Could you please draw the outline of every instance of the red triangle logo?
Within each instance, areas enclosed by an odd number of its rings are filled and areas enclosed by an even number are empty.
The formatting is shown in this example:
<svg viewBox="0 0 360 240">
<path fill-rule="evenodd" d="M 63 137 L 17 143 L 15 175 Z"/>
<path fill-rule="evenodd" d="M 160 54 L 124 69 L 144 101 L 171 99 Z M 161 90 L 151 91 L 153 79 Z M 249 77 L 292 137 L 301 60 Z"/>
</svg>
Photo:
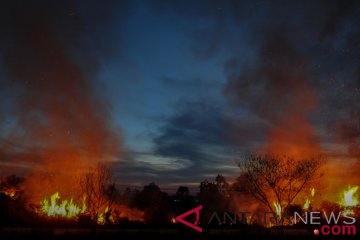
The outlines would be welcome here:
<svg viewBox="0 0 360 240">
<path fill-rule="evenodd" d="M 199 223 L 200 215 L 200 210 L 202 209 L 202 205 L 201 205 L 197 207 L 180 215 L 175 218 L 176 221 L 181 223 L 199 232 L 202 232 L 202 228 L 195 226 Z M 186 221 L 184 218 L 194 213 L 195 213 L 196 213 L 196 219 L 195 223 L 191 223 Z"/>
</svg>

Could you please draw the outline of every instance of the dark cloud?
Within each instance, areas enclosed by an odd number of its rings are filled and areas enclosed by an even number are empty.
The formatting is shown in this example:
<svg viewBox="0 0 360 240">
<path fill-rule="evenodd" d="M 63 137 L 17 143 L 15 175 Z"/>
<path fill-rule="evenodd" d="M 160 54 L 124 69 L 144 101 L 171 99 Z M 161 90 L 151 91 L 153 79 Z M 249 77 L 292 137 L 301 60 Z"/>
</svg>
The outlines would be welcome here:
<svg viewBox="0 0 360 240">
<path fill-rule="evenodd" d="M 319 38 L 321 41 L 328 37 L 337 33 L 341 27 L 344 20 L 356 7 L 356 1 L 351 0 L 347 1 L 335 0 L 337 1 L 320 1 L 321 3 L 316 10 L 324 7 L 322 6 L 327 5 L 321 15 L 323 22 L 321 28 L 319 32 Z M 320 16 L 315 13 L 314 16 Z M 319 21 L 319 17 L 317 20 Z"/>
<path fill-rule="evenodd" d="M 177 187 L 180 185 L 188 185 L 192 190 L 197 191 L 201 181 L 213 179 L 218 174 L 226 172 L 228 177 L 236 176 L 238 170 L 235 163 L 230 161 L 226 162 L 221 158 L 218 159 L 218 163 L 206 164 L 189 167 L 173 167 L 174 163 L 162 164 L 156 164 L 156 159 L 160 157 L 152 152 L 147 153 L 129 152 L 131 156 L 138 160 L 134 161 L 134 159 L 125 159 L 120 163 L 113 163 L 111 168 L 114 170 L 115 176 L 119 183 L 126 186 L 141 186 L 150 182 L 155 182 L 161 186 L 164 190 L 172 192 L 176 191 Z M 153 159 L 151 163 L 138 161 L 145 156 L 144 155 Z"/>
<path fill-rule="evenodd" d="M 154 138 L 155 148 L 155 154 L 163 156 L 178 158 L 180 160 L 190 160 L 195 166 L 209 159 L 209 152 L 212 146 L 226 146 L 229 140 L 225 130 L 227 123 L 226 117 L 219 106 L 212 105 L 208 103 L 197 103 L 188 103 L 177 113 L 167 121 L 165 122 L 164 126 L 160 131 L 160 135 Z"/>
<path fill-rule="evenodd" d="M 198 175 L 208 174 L 208 171 L 213 171 L 221 165 L 236 167 L 236 161 L 238 161 L 240 150 L 248 150 L 263 140 L 263 136 L 262 132 L 267 123 L 258 118 L 254 117 L 242 118 L 244 113 L 239 113 L 239 116 L 227 113 L 223 106 L 212 102 L 193 102 L 180 105 L 178 112 L 164 122 L 159 134 L 154 139 L 154 155 L 164 157 L 172 158 L 186 167 L 186 172 L 197 169 Z M 235 125 L 234 120 L 238 120 Z"/>
</svg>

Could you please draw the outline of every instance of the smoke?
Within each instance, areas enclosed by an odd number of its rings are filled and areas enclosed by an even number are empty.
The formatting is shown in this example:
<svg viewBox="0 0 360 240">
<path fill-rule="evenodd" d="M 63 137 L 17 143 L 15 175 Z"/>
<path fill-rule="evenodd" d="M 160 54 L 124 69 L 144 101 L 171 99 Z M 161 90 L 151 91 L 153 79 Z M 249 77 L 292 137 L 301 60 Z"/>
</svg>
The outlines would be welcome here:
<svg viewBox="0 0 360 240">
<path fill-rule="evenodd" d="M 76 179 L 81 171 L 89 168 L 99 161 L 110 160 L 120 157 L 121 140 L 118 135 L 118 131 L 111 127 L 109 107 L 100 98 L 91 80 L 84 70 L 92 69 L 91 74 L 95 74 L 98 67 L 97 61 L 90 58 L 91 54 L 85 49 L 89 46 L 82 42 L 87 34 L 85 24 L 80 17 L 74 4 L 70 2 L 62 2 L 61 7 L 49 1 L 9 1 L 4 7 L 2 16 L 3 44 L 6 48 L 2 52 L 3 56 L 4 68 L 16 94 L 16 100 L 11 111 L 11 128 L 3 138 L 0 152 L 12 157 L 9 161 L 29 169 L 28 190 L 33 193 L 50 194 L 46 191 L 75 190 L 78 183 Z M 99 43 L 95 37 L 91 44 Z M 93 20 L 97 22 L 103 18 Z M 98 45 L 99 51 L 102 46 Z M 78 64 L 82 60 L 82 65 Z"/>
<path fill-rule="evenodd" d="M 309 118 L 309 114 L 314 110 L 317 104 L 317 100 L 315 92 L 306 76 L 307 70 L 307 56 L 298 47 L 294 42 L 291 35 L 282 29 L 274 29 L 266 34 L 259 50 L 258 63 L 254 68 L 249 68 L 236 75 L 236 67 L 239 67 L 234 60 L 228 62 L 226 68 L 228 78 L 228 82 L 225 91 L 226 94 L 233 103 L 252 110 L 258 116 L 268 121 L 270 127 L 267 132 L 267 137 L 266 144 L 260 148 L 268 152 L 294 155 L 305 154 L 313 154 L 319 152 L 320 147 L 315 137 L 316 135 Z"/>
<path fill-rule="evenodd" d="M 358 177 L 360 166 L 360 143 L 359 145 L 360 139 L 360 110 L 356 103 L 360 102 L 359 96 L 357 96 L 353 98 L 356 100 L 355 104 L 348 105 L 348 114 L 344 117 L 338 121 L 336 123 L 335 127 L 335 131 L 336 141 L 346 144 L 347 156 L 353 160 L 351 166 L 347 170 L 348 176 L 353 176 L 353 182 L 359 184 L 360 184 L 360 181 Z"/>
<path fill-rule="evenodd" d="M 360 38 L 358 24 L 359 20 L 355 10 L 359 7 L 354 1 L 330 1 L 314 3 L 285 3 L 280 6 L 278 1 L 267 6 L 264 16 L 253 24 L 252 38 L 254 49 L 254 58 L 244 61 L 238 56 L 228 61 L 225 67 L 227 82 L 224 92 L 226 97 L 236 107 L 255 115 L 267 122 L 264 143 L 258 146 L 259 151 L 300 156 L 327 154 L 330 159 L 327 166 L 325 185 L 329 186 L 331 194 L 349 184 L 358 183 L 359 155 L 359 99 L 358 62 L 353 60 L 358 58 Z"/>
</svg>

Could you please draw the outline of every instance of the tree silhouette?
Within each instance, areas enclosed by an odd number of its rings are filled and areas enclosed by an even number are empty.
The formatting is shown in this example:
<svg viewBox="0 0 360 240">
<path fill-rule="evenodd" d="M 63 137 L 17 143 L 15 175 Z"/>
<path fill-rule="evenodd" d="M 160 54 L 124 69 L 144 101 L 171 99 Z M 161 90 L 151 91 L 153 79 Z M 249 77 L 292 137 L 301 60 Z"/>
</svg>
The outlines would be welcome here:
<svg viewBox="0 0 360 240">
<path fill-rule="evenodd" d="M 91 216 L 93 220 L 96 221 L 100 213 L 102 213 L 106 216 L 109 216 L 111 213 L 112 207 L 117 197 L 118 192 L 115 185 L 115 181 L 112 177 L 109 169 L 105 164 L 99 163 L 94 169 L 90 169 L 90 171 L 83 176 L 80 181 L 80 185 L 84 194 L 85 193 L 87 210 Z"/>
<path fill-rule="evenodd" d="M 189 196 L 189 188 L 185 186 L 181 186 L 177 189 L 176 196 L 180 197 L 184 197 Z"/>
<path fill-rule="evenodd" d="M 203 209 L 202 213 L 205 217 L 205 219 L 210 219 L 211 215 L 215 212 L 222 214 L 225 212 L 232 211 L 233 209 L 231 204 L 230 191 L 230 186 L 222 175 L 217 175 L 214 182 L 210 182 L 206 180 L 200 183 L 199 201 L 203 205 Z"/>
<path fill-rule="evenodd" d="M 171 219 L 169 211 L 169 203 L 168 205 L 169 196 L 164 192 L 162 192 L 160 188 L 153 182 L 143 187 L 142 191 L 141 191 L 134 196 L 134 201 L 133 206 L 143 211 L 144 211 L 144 219 L 145 223 L 150 224 L 163 224 L 170 223 Z"/>
<path fill-rule="evenodd" d="M 250 153 L 244 157 L 244 160 L 239 165 L 241 172 L 241 174 L 238 181 L 244 181 L 248 192 L 255 198 L 271 210 L 276 212 L 275 205 L 276 203 L 281 214 L 290 206 L 298 195 L 304 188 L 310 187 L 323 175 L 319 170 L 325 161 L 322 157 L 318 157 L 297 159 L 293 157 L 284 155 L 282 156 L 268 154 L 264 155 Z"/>
</svg>

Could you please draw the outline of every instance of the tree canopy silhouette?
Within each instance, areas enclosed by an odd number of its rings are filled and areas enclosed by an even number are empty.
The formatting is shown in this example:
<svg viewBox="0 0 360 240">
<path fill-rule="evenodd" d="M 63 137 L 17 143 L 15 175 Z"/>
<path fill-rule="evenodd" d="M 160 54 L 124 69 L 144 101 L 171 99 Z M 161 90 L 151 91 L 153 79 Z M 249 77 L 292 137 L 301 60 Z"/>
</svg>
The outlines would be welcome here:
<svg viewBox="0 0 360 240">
<path fill-rule="evenodd" d="M 255 198 L 271 210 L 277 212 L 283 213 L 293 202 L 302 190 L 313 186 L 322 175 L 323 175 L 320 170 L 324 163 L 324 158 L 320 156 L 319 157 L 301 158 L 295 158 L 291 156 L 283 155 L 275 155 L 267 154 L 263 155 L 254 153 L 250 153 L 245 156 L 242 162 L 239 163 L 241 173 L 237 181 L 244 185 L 249 193 Z M 274 209 L 278 207 L 278 211 Z"/>
</svg>

